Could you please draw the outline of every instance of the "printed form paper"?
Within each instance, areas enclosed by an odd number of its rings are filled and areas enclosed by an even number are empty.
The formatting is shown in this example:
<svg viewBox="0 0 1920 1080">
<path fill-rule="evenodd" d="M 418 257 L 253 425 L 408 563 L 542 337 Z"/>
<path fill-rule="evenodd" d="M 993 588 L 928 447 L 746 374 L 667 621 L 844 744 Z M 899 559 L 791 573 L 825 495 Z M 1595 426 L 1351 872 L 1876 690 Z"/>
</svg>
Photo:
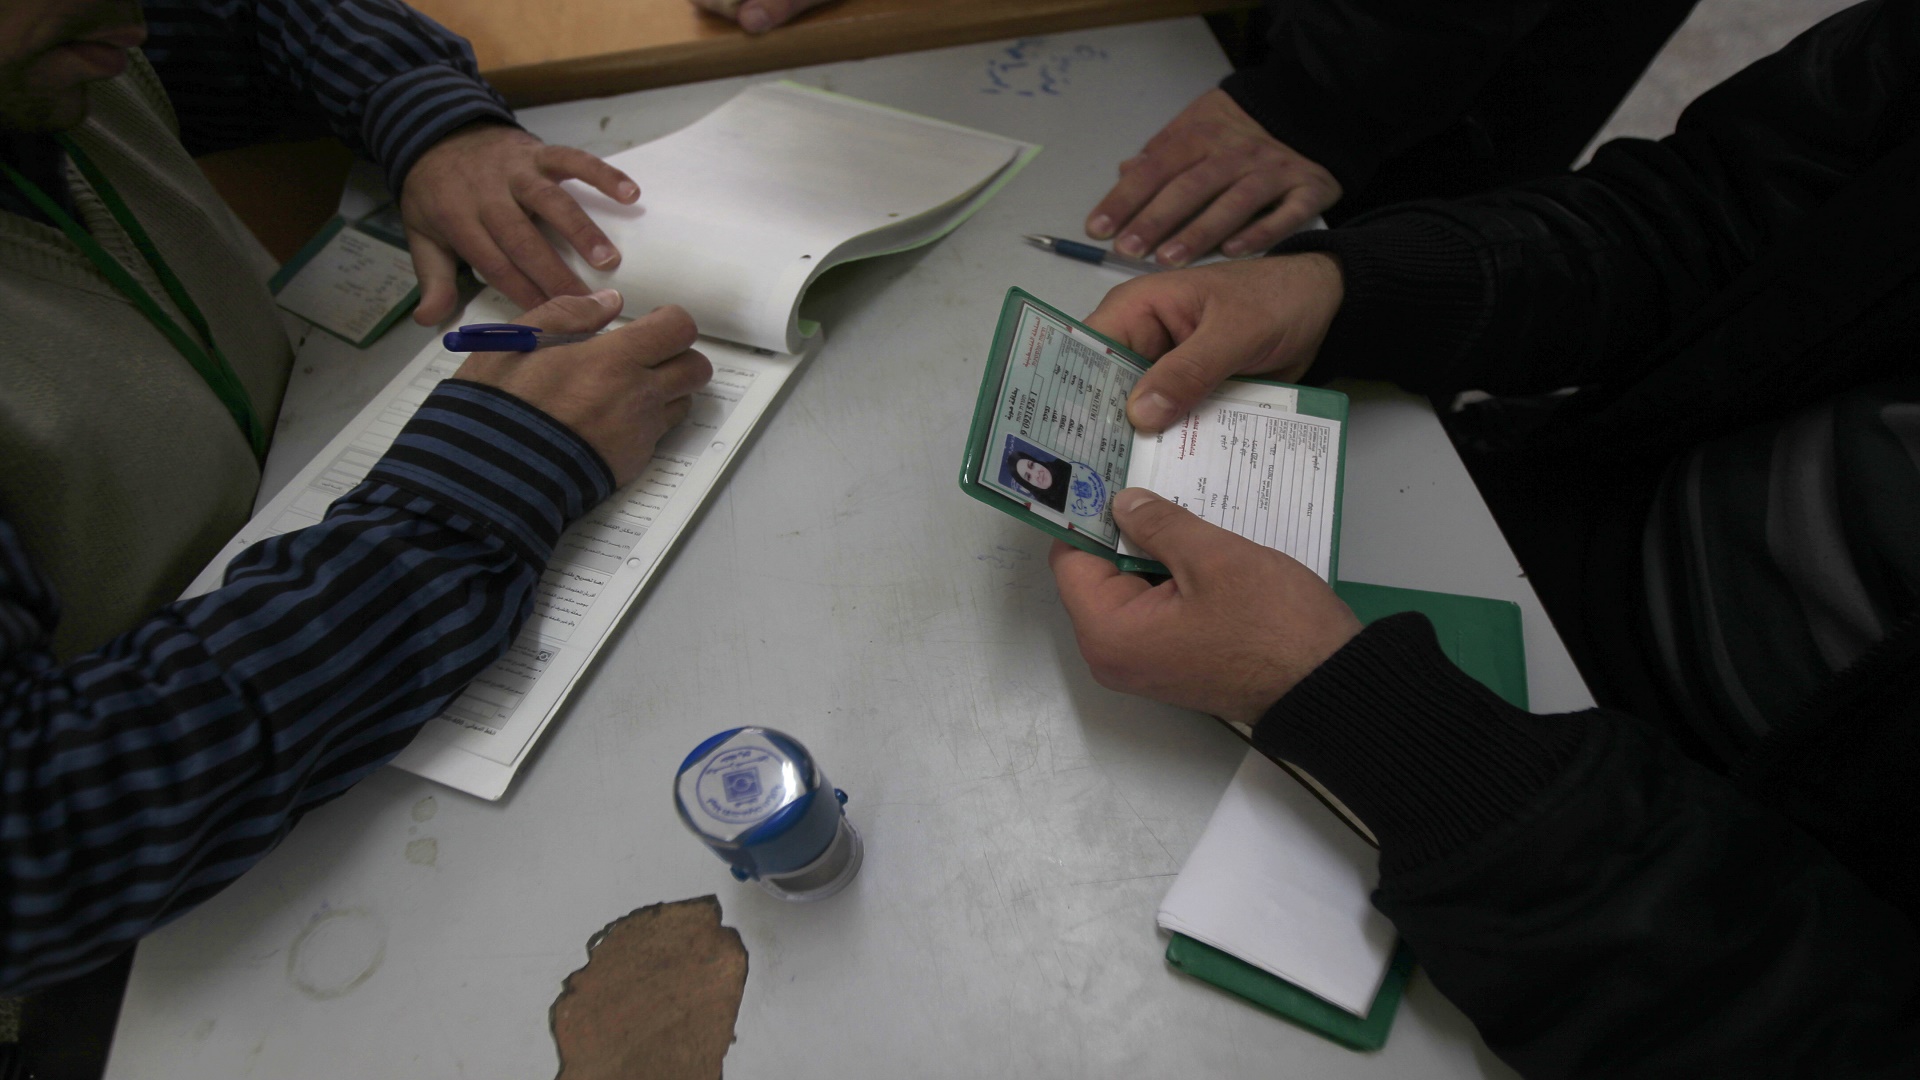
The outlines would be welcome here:
<svg viewBox="0 0 1920 1080">
<path fill-rule="evenodd" d="M 1137 440 L 1126 483 L 1150 489 L 1222 528 L 1289 555 L 1326 579 L 1330 572 L 1335 485 L 1338 475 L 1339 421 L 1296 413 L 1297 391 L 1284 387 L 1227 384 L 1171 430 Z M 1122 554 L 1142 555 L 1123 542 Z"/>
<path fill-rule="evenodd" d="M 480 675 L 394 762 L 402 768 L 485 798 L 498 798 L 601 645 L 630 607 L 780 389 L 805 357 L 762 353 L 703 338 L 699 347 L 714 366 L 713 381 L 695 396 L 688 418 L 662 438 L 645 473 L 564 532 L 538 586 L 534 612 L 504 656 Z M 425 350 L 224 548 L 184 595 L 195 596 L 220 586 L 229 560 L 260 539 L 318 523 L 333 500 L 359 484 L 438 383 L 455 372 L 465 356 L 447 353 L 437 342 Z M 464 321 L 510 321 L 516 311 L 504 297 L 490 289 L 469 306 Z"/>
</svg>

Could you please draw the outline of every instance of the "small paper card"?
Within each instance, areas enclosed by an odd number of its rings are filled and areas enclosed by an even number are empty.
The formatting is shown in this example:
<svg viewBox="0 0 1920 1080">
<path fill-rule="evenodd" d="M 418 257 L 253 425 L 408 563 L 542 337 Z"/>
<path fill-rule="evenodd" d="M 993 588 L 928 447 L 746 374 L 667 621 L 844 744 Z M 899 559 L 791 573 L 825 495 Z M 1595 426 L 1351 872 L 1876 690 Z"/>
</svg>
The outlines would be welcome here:
<svg viewBox="0 0 1920 1080">
<path fill-rule="evenodd" d="M 419 290 L 410 255 L 391 215 L 376 214 L 355 224 L 337 216 L 274 276 L 270 284 L 280 307 L 359 347 L 368 346 L 419 300 Z"/>
<path fill-rule="evenodd" d="M 1124 541 L 1110 512 L 1110 495 L 1127 486 L 1145 487 L 1230 531 L 1292 556 L 1329 581 L 1334 580 L 1347 398 L 1338 392 L 1253 379 L 1230 379 L 1181 422 L 1158 434 L 1138 434 L 1125 416 L 1127 397 L 1151 363 L 1017 288 L 1008 293 L 986 367 L 962 466 L 960 485 L 969 494 L 1079 548 L 1110 558 L 1124 570 L 1164 574 L 1166 569 Z"/>
</svg>

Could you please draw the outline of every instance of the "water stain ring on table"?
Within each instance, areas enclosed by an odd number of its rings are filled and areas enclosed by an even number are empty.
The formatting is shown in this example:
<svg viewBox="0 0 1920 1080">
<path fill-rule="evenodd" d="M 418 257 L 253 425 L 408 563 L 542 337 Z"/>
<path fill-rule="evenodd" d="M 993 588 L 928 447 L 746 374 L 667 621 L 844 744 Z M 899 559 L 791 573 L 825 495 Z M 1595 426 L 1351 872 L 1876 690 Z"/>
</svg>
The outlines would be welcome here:
<svg viewBox="0 0 1920 1080">
<path fill-rule="evenodd" d="M 286 975 L 291 985 L 314 1000 L 328 1000 L 347 995 L 374 975 L 383 962 L 388 928 L 377 915 L 366 909 L 354 907 L 324 910 L 311 919 L 294 940 L 288 952 Z"/>
<path fill-rule="evenodd" d="M 415 865 L 432 866 L 437 862 L 438 849 L 437 838 L 428 837 L 410 841 L 406 844 L 404 852 L 406 861 Z"/>
</svg>

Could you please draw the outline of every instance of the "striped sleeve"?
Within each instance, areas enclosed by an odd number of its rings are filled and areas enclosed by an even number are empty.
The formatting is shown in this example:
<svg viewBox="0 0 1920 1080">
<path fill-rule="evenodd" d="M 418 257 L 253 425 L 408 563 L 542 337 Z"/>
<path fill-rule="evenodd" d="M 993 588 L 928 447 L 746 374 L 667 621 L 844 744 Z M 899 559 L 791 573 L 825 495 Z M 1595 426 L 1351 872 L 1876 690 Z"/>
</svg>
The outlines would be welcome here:
<svg viewBox="0 0 1920 1080">
<path fill-rule="evenodd" d="M 611 492 L 612 477 L 599 456 L 561 425 L 509 395 L 477 384 L 449 381 L 430 396 L 365 482 L 335 503 L 322 523 L 257 544 L 234 560 L 223 589 L 169 606 L 101 649 L 61 666 L 48 649 L 58 605 L 5 520 L 0 518 L 0 762 L 0 994 L 22 993 L 84 972 L 219 890 L 271 850 L 304 812 L 341 793 L 390 759 L 505 648 L 531 612 L 541 569 L 566 524 Z"/>
<path fill-rule="evenodd" d="M 398 0 L 145 0 L 149 37 L 145 50 L 174 103 L 186 145 L 195 155 L 288 135 L 290 113 L 320 126 L 383 165 L 392 191 L 398 193 L 408 171 L 426 149 L 459 126 L 481 119 L 513 124 L 513 114 L 480 76 L 472 51 L 464 40 Z"/>
</svg>

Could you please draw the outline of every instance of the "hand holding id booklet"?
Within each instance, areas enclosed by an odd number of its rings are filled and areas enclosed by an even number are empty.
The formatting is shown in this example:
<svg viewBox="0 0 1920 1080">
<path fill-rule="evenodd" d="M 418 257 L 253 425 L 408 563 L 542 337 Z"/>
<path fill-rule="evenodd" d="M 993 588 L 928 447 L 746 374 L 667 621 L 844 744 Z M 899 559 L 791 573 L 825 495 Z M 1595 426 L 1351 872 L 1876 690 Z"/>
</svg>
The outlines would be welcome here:
<svg viewBox="0 0 1920 1080">
<path fill-rule="evenodd" d="M 1109 558 L 1126 571 L 1163 574 L 1168 571 L 1122 538 L 1110 509 L 1111 495 L 1128 486 L 1147 488 L 1227 530 L 1293 557 L 1330 582 L 1335 581 L 1347 397 L 1334 391 L 1247 378 L 1229 379 L 1179 423 L 1158 434 L 1137 433 L 1125 415 L 1128 396 L 1151 362 L 1017 288 L 1008 291 L 988 360 L 959 479 L 966 493 L 1083 550 Z"/>
</svg>

